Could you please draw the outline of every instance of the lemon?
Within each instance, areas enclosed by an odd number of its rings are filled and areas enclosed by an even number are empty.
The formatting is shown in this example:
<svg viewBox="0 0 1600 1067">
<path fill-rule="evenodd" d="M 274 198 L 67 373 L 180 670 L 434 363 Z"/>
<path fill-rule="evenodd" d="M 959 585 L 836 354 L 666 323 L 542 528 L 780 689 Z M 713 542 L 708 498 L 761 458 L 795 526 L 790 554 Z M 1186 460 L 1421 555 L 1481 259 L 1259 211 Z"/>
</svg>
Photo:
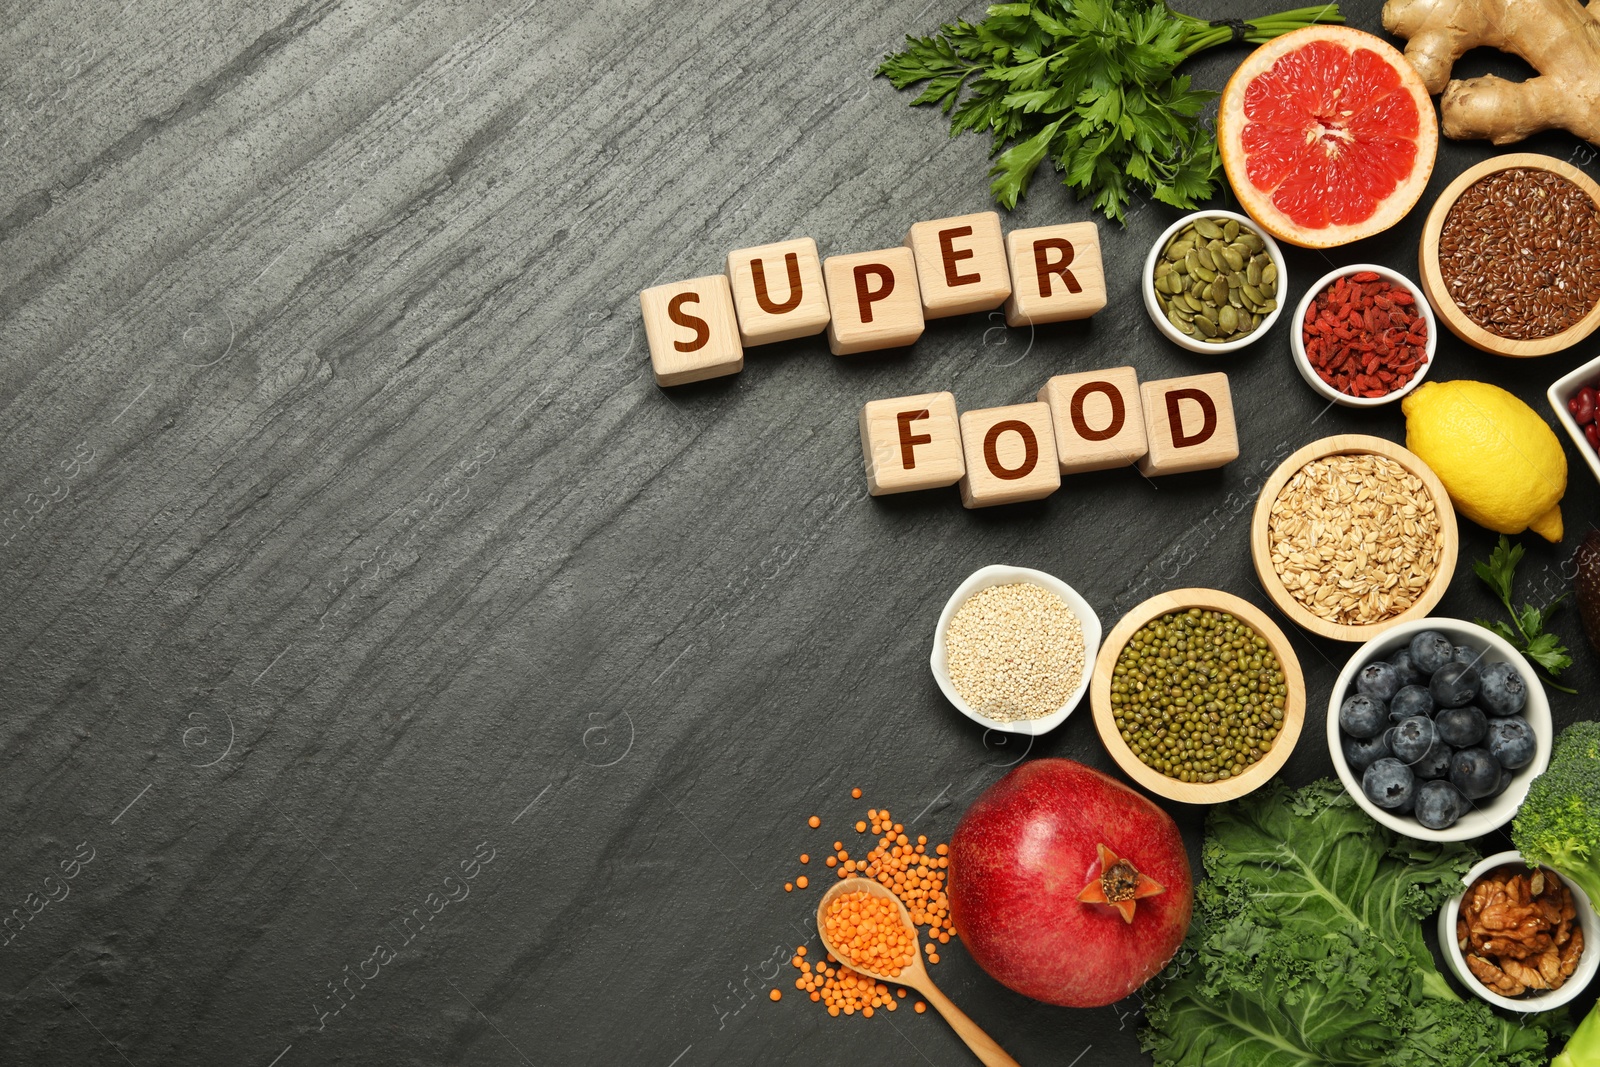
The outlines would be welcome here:
<svg viewBox="0 0 1600 1067">
<path fill-rule="evenodd" d="M 1473 521 L 1493 531 L 1512 535 L 1529 528 L 1553 543 L 1564 534 L 1559 504 L 1566 488 L 1567 466 L 1564 450 L 1548 424 L 1524 402 L 1499 387 L 1482 382 L 1460 380 L 1441 383 L 1426 382 L 1401 402 L 1407 421 L 1406 446 L 1433 469 L 1445 487 L 1456 509 Z"/>
</svg>

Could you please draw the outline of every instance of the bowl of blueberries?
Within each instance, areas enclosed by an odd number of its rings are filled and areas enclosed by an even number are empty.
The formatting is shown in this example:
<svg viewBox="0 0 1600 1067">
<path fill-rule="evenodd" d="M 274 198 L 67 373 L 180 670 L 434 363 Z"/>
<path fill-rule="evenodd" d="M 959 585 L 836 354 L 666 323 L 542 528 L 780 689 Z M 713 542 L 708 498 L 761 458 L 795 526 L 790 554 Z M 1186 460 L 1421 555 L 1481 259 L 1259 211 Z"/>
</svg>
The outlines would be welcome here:
<svg viewBox="0 0 1600 1067">
<path fill-rule="evenodd" d="M 1553 730 L 1547 697 L 1532 670 L 1510 643 L 1481 627 L 1459 619 L 1429 618 L 1396 625 L 1362 646 L 1344 667 L 1330 697 L 1327 725 L 1330 753 L 1338 776 L 1357 803 L 1379 822 L 1409 837 L 1437 841 L 1464 841 L 1491 832 L 1512 820 L 1532 781 L 1548 764 Z"/>
</svg>

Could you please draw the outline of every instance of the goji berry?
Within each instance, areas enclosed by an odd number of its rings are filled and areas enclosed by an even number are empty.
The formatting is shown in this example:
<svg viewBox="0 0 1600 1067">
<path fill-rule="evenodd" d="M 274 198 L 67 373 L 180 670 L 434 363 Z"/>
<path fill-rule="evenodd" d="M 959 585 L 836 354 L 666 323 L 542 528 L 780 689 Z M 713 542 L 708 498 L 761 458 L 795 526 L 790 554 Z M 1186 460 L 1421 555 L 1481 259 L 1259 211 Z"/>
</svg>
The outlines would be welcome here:
<svg viewBox="0 0 1600 1067">
<path fill-rule="evenodd" d="M 1301 329 L 1307 359 L 1323 380 L 1347 395 L 1376 398 L 1405 387 L 1425 361 L 1427 323 L 1414 309 L 1415 297 L 1405 288 L 1394 285 L 1373 271 L 1363 271 L 1339 278 L 1319 292 L 1307 310 Z"/>
</svg>

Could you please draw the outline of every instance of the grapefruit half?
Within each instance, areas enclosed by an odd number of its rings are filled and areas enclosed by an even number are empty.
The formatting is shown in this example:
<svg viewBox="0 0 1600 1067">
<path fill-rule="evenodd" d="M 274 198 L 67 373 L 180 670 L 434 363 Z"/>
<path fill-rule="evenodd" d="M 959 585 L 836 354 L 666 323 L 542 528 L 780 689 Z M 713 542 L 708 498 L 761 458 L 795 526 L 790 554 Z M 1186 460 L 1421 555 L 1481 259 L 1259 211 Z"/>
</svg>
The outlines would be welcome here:
<svg viewBox="0 0 1600 1067">
<path fill-rule="evenodd" d="M 1429 180 L 1437 152 L 1438 129 L 1430 97 L 1419 76 L 1400 52 L 1376 36 L 1349 27 L 1313 25 L 1280 36 L 1254 51 L 1229 79 L 1221 99 L 1217 129 L 1223 165 L 1231 185 L 1246 212 L 1276 238 L 1301 247 L 1326 248 L 1372 236 L 1394 225 L 1417 203 Z"/>
</svg>

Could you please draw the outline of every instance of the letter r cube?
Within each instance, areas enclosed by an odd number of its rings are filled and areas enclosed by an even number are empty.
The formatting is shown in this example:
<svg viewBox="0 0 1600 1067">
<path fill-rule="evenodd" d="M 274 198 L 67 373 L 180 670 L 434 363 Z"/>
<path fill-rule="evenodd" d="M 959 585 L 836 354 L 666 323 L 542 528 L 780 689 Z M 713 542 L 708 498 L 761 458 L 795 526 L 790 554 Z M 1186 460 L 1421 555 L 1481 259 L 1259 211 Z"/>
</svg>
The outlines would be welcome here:
<svg viewBox="0 0 1600 1067">
<path fill-rule="evenodd" d="M 1005 238 L 1013 292 L 1005 305 L 1006 322 L 1015 326 L 1073 320 L 1091 316 L 1106 306 L 1107 298 L 1096 223 L 1088 222 L 1010 231 Z"/>
<path fill-rule="evenodd" d="M 877 496 L 954 485 L 965 475 L 965 467 L 955 398 L 950 391 L 871 401 L 860 412 L 860 430 L 865 467 L 871 495 Z"/>
</svg>

